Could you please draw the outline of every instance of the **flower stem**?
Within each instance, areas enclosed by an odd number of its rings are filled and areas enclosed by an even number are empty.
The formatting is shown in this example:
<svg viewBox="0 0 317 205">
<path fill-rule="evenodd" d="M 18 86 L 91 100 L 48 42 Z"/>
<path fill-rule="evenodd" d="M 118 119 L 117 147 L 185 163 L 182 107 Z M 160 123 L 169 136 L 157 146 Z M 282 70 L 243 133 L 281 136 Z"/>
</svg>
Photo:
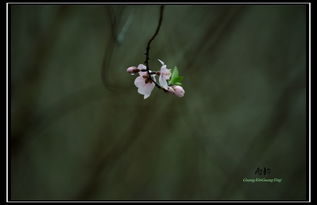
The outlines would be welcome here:
<svg viewBox="0 0 317 205">
<path fill-rule="evenodd" d="M 160 72 L 156 71 L 154 72 L 149 72 L 150 75 L 160 75 Z"/>
<path fill-rule="evenodd" d="M 157 88 L 162 89 L 165 91 L 168 91 L 162 87 L 156 82 L 153 79 L 151 75 L 152 73 L 150 72 L 149 63 L 148 64 L 149 59 L 150 45 L 153 40 L 154 40 L 158 33 L 160 29 L 162 23 L 164 10 L 164 5 L 161 5 L 160 10 L 160 16 L 157 28 L 155 32 L 151 38 L 148 42 L 147 44 L 145 56 L 146 56 L 144 64 L 145 64 L 146 68 L 146 70 L 148 74 L 154 83 Z"/>
</svg>

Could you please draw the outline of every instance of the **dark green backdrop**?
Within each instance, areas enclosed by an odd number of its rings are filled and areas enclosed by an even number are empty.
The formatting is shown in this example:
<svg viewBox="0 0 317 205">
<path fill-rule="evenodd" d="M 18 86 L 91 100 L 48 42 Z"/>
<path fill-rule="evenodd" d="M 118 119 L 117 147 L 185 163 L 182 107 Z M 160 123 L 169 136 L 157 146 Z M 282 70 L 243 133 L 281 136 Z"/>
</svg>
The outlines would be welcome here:
<svg viewBox="0 0 317 205">
<path fill-rule="evenodd" d="M 10 176 L 11 200 L 75 200 L 79 199 L 118 200 L 242 200 L 302 200 L 306 198 L 306 176 L 306 85 L 307 59 L 306 5 L 166 5 L 161 30 L 151 46 L 150 61 L 151 68 L 159 68 L 158 57 L 170 67 L 177 66 L 184 78 L 185 97 L 179 98 L 155 89 L 146 101 L 138 94 L 133 82 L 135 78 L 126 72 L 127 67 L 143 63 L 146 44 L 156 29 L 159 16 L 159 5 L 10 5 L 10 80 L 11 90 Z M 245 183 L 243 178 L 282 178 L 282 183 Z M 266 175 L 256 175 L 257 167 L 270 169 Z"/>
</svg>

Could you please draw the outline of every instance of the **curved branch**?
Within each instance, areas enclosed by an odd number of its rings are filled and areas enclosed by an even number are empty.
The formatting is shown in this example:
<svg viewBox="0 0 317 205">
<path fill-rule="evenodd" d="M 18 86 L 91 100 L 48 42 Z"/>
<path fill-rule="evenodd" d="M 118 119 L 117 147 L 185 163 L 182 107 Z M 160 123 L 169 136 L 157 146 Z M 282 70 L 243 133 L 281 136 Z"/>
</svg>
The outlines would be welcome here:
<svg viewBox="0 0 317 205">
<path fill-rule="evenodd" d="M 164 5 L 161 5 L 160 10 L 160 16 L 157 28 L 155 32 L 149 41 L 148 41 L 146 49 L 146 53 L 145 54 L 146 58 L 144 63 L 146 67 L 146 70 L 153 83 L 154 83 L 156 87 L 165 91 L 165 92 L 169 92 L 164 88 L 162 87 L 155 81 L 154 81 L 151 75 L 148 60 L 149 62 L 149 58 L 150 46 L 151 42 L 153 41 L 159 32 L 162 23 L 164 10 Z"/>
</svg>

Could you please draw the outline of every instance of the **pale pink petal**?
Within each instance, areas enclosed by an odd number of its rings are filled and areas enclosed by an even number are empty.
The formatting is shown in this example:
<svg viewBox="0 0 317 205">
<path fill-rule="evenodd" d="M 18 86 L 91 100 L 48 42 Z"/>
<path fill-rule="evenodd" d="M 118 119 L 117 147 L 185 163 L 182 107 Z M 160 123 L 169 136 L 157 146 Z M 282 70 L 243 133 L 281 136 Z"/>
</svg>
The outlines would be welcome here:
<svg viewBox="0 0 317 205">
<path fill-rule="evenodd" d="M 165 79 L 169 79 L 171 76 L 171 74 L 170 69 L 165 69 L 167 70 L 165 74 Z"/>
<path fill-rule="evenodd" d="M 144 95 L 146 94 L 144 90 L 144 87 L 139 87 L 137 91 L 139 94 Z"/>
<path fill-rule="evenodd" d="M 149 83 L 145 84 L 145 86 L 143 87 L 144 93 L 146 93 L 150 94 L 154 88 L 155 86 L 155 84 L 153 83 Z"/>
<path fill-rule="evenodd" d="M 183 97 L 184 96 L 185 92 L 183 88 L 184 87 L 178 86 L 173 86 L 174 92 L 175 95 L 179 97 Z"/>
<path fill-rule="evenodd" d="M 136 78 L 134 82 L 135 86 L 139 88 L 140 87 L 144 86 L 145 84 L 145 79 L 141 76 L 140 76 Z"/>
<path fill-rule="evenodd" d="M 145 71 L 140 71 L 139 74 L 140 76 L 137 77 L 134 82 L 135 85 L 138 89 L 138 93 L 144 95 L 144 99 L 148 98 L 150 95 L 155 86 L 156 85 L 152 82 L 153 83 L 145 83 L 145 79 L 144 76 L 148 76 L 148 73 Z M 143 64 L 139 64 L 138 67 L 138 69 L 146 69 L 146 68 Z M 152 80 L 156 80 L 154 76 L 152 76 Z"/>
<path fill-rule="evenodd" d="M 159 78 L 159 82 L 161 86 L 162 87 L 166 89 L 168 88 L 168 85 L 166 80 L 164 76 L 164 75 L 161 74 Z"/>
<path fill-rule="evenodd" d="M 164 71 L 164 73 L 167 69 L 167 67 L 168 66 L 165 65 L 161 66 L 161 71 Z"/>
<path fill-rule="evenodd" d="M 151 94 L 144 94 L 144 99 L 148 98 L 150 95 Z"/>
<path fill-rule="evenodd" d="M 140 71 L 139 74 L 141 76 L 147 75 L 147 72 L 145 71 Z"/>
<path fill-rule="evenodd" d="M 138 67 L 138 69 L 143 70 L 141 69 L 146 69 L 146 66 L 142 64 L 139 64 Z"/>
<path fill-rule="evenodd" d="M 150 95 L 155 86 L 155 84 L 153 83 L 148 83 L 143 86 L 138 88 L 138 93 L 142 94 L 143 96 L 144 94 L 144 99 L 148 98 Z"/>
<path fill-rule="evenodd" d="M 127 72 L 129 73 L 133 73 L 133 71 L 137 68 L 135 66 L 131 66 L 127 68 Z"/>
<path fill-rule="evenodd" d="M 169 68 L 168 70 L 166 65 L 163 65 L 160 70 L 160 72 L 164 79 L 169 79 L 171 75 L 171 72 Z"/>
<path fill-rule="evenodd" d="M 159 59 L 157 60 L 163 65 L 165 65 L 165 63 Z"/>
</svg>

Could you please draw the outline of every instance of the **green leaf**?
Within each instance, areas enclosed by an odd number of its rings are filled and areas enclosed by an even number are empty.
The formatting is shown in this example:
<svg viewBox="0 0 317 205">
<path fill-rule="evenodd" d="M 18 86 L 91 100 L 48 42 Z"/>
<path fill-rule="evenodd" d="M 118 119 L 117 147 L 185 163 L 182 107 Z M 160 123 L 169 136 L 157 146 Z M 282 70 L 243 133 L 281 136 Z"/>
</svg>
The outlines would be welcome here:
<svg viewBox="0 0 317 205">
<path fill-rule="evenodd" d="M 179 72 L 177 67 L 175 65 L 172 71 L 171 79 L 175 78 L 179 76 Z"/>
<path fill-rule="evenodd" d="M 182 83 L 181 82 L 183 78 L 184 77 L 179 76 L 174 79 L 174 84 L 178 83 Z"/>
<path fill-rule="evenodd" d="M 183 78 L 182 76 L 179 76 L 179 72 L 176 66 L 175 66 L 172 71 L 171 78 L 169 82 L 170 85 L 182 85 L 181 80 L 182 82 Z"/>
</svg>

